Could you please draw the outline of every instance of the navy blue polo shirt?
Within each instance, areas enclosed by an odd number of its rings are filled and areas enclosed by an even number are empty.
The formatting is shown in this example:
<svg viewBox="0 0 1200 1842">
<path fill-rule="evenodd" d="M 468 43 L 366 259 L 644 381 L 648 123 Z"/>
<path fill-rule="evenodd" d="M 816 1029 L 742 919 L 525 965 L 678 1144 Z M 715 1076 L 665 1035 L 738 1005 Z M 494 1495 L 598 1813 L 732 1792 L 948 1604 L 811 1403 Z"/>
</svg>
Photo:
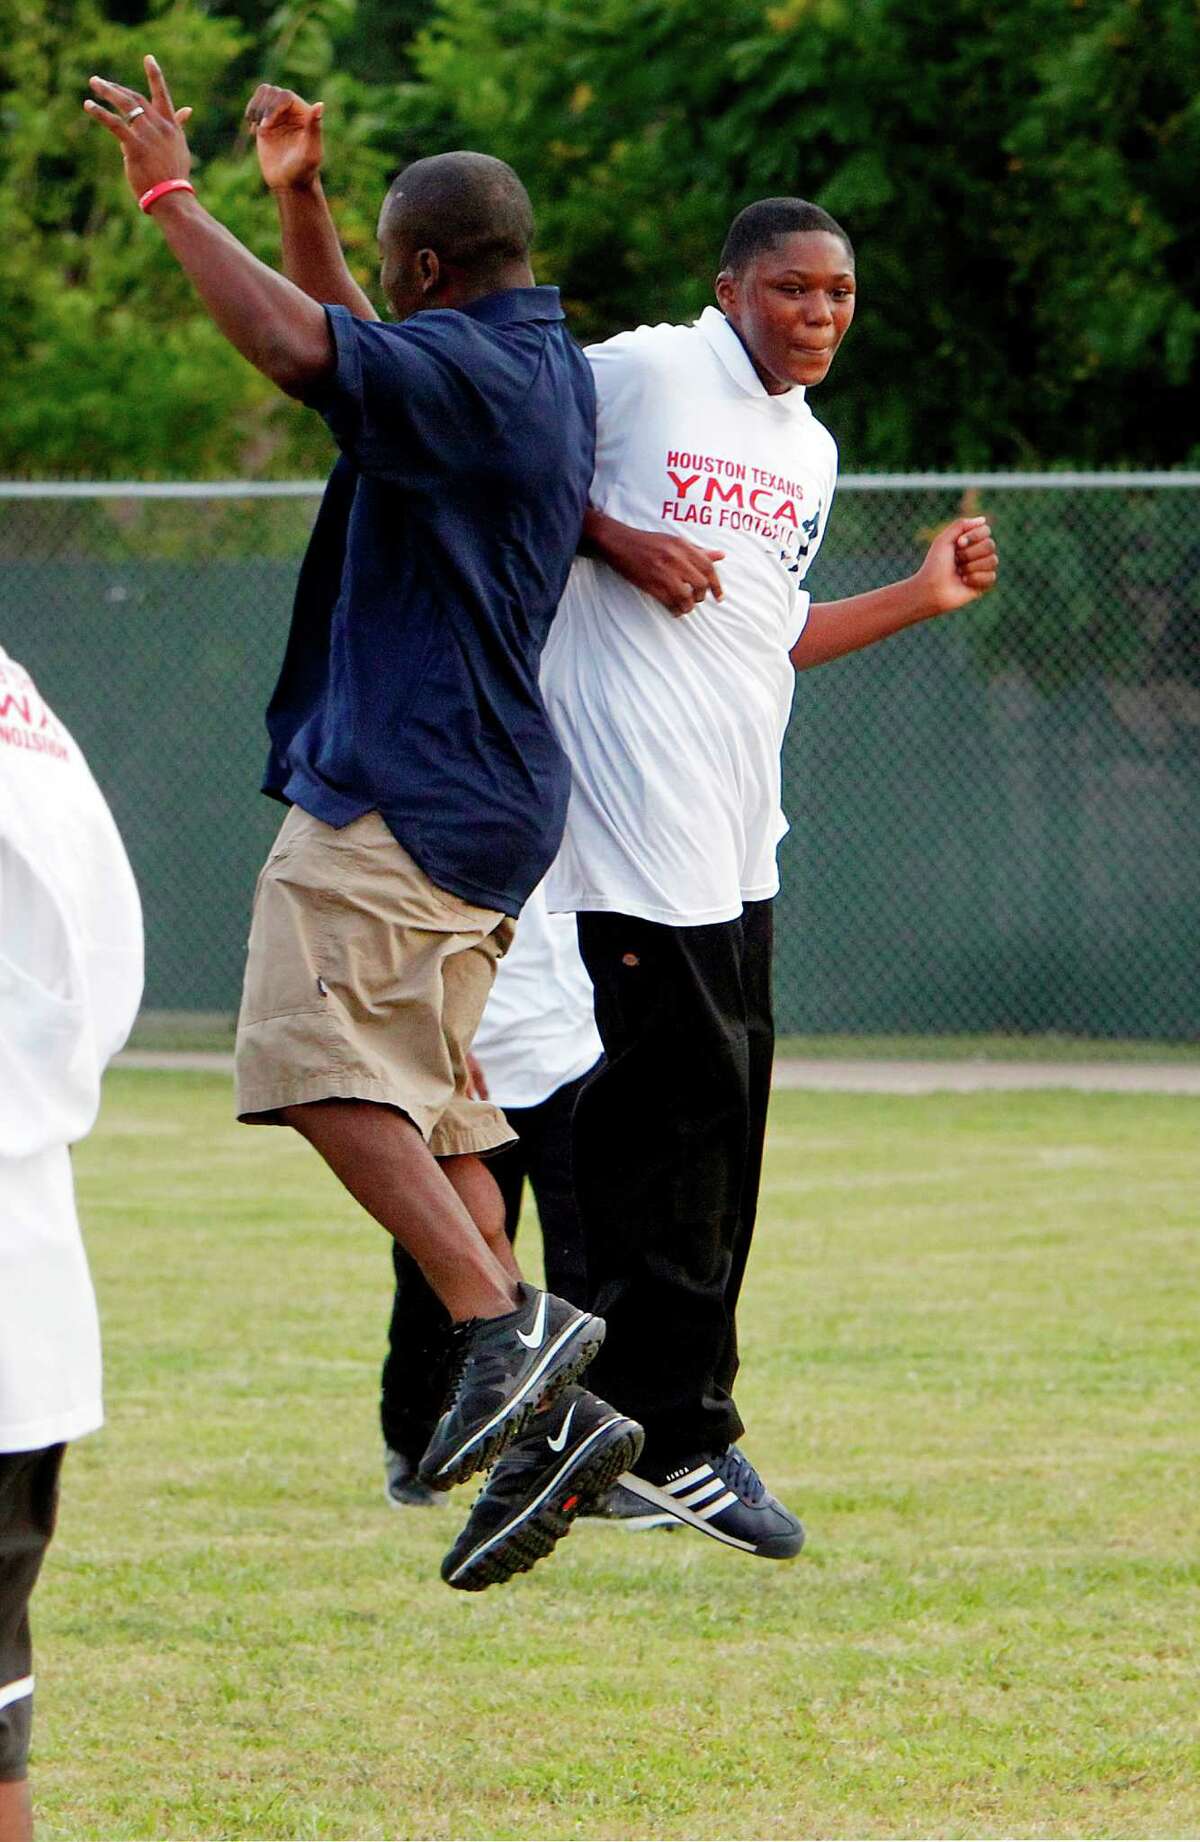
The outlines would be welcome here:
<svg viewBox="0 0 1200 1842">
<path fill-rule="evenodd" d="M 593 468 L 595 399 L 590 367 L 566 329 L 556 289 L 542 287 L 496 292 L 461 310 L 427 310 L 400 324 L 359 320 L 339 306 L 326 309 L 336 351 L 336 368 L 307 399 L 325 418 L 343 453 L 329 481 L 301 571 L 283 669 L 266 716 L 271 745 L 263 789 L 337 828 L 378 809 L 394 835 L 437 886 L 476 904 L 515 915 L 555 857 L 565 820 L 570 771 L 546 715 L 537 680 L 541 651 L 579 541 Z"/>
</svg>

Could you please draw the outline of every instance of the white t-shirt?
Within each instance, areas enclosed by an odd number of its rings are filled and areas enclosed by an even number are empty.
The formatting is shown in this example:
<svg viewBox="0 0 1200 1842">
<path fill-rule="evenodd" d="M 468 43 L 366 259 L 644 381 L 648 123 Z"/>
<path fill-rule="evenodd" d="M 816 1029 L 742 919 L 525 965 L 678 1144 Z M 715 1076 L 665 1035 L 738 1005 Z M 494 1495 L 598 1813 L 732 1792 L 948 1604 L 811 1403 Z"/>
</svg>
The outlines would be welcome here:
<svg viewBox="0 0 1200 1842">
<path fill-rule="evenodd" d="M 524 1108 L 540 1104 L 562 1086 L 589 1071 L 603 1052 L 594 1021 L 592 985 L 579 955 L 574 915 L 548 913 L 543 884 L 533 892 L 518 921 L 514 943 L 501 963 L 472 1047 L 488 1083 L 489 1097 L 503 1108 Z"/>
<path fill-rule="evenodd" d="M 68 1145 L 88 1133 L 97 1115 L 102 1069 L 128 1035 L 142 991 L 142 924 L 136 885 L 111 814 L 76 744 L 41 699 L 29 675 L 0 649 L 0 1451 L 36 1450 L 92 1431 L 102 1420 L 100 1349 L 95 1301 L 77 1219 Z"/>
<path fill-rule="evenodd" d="M 725 595 L 678 619 L 598 560 L 577 559 L 544 654 L 542 683 L 549 711 L 573 768 L 573 783 L 564 845 L 546 883 L 551 910 L 611 910 L 677 926 L 735 919 L 745 902 L 769 897 L 778 890 L 776 846 L 788 827 L 780 806 L 780 751 L 793 697 L 795 673 L 787 655 L 803 631 L 810 599 L 801 585 L 823 535 L 836 482 L 836 446 L 807 404 L 802 386 L 772 397 L 761 384 L 740 339 L 721 313 L 709 307 L 694 326 L 645 326 L 589 349 L 598 395 L 597 461 L 591 499 L 597 508 L 636 528 L 666 530 L 726 555 L 718 567 Z"/>
</svg>

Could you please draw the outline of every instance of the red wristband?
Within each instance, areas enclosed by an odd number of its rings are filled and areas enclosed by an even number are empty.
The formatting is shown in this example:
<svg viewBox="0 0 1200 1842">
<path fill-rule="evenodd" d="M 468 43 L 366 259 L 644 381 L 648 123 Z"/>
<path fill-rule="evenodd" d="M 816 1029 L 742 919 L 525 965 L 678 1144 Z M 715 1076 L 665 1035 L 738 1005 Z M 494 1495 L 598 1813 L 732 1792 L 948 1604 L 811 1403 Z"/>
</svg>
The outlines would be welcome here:
<svg viewBox="0 0 1200 1842">
<path fill-rule="evenodd" d="M 188 180 L 180 178 L 163 180 L 150 188 L 138 199 L 139 208 L 144 212 L 149 212 L 154 203 L 165 195 L 175 192 L 184 191 L 195 195 L 195 188 Z"/>
</svg>

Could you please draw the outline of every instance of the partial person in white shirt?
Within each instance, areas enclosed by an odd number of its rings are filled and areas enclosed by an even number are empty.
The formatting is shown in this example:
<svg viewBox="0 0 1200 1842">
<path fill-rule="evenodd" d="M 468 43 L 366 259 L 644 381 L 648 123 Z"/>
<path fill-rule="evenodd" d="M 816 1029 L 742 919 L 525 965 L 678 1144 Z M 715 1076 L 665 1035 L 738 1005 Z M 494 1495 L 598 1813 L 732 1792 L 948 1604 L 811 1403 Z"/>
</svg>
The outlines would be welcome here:
<svg viewBox="0 0 1200 1842">
<path fill-rule="evenodd" d="M 770 1493 L 736 1442 L 745 1430 L 731 1394 L 738 1365 L 736 1312 L 757 1206 L 774 1041 L 770 984 L 777 845 L 787 828 L 780 802 L 780 753 L 797 673 L 972 602 L 996 581 L 996 549 L 985 519 L 959 519 L 937 536 L 914 577 L 840 602 L 812 605 L 802 583 L 825 533 L 836 481 L 836 444 L 809 408 L 806 391 L 823 380 L 855 312 L 855 257 L 847 234 L 824 210 L 800 198 L 759 200 L 736 217 L 724 244 L 713 306 L 693 325 L 642 327 L 589 350 L 598 396 L 597 462 L 583 557 L 576 562 L 543 657 L 542 691 L 573 770 L 565 843 L 546 883 L 550 910 L 575 911 L 606 1060 L 575 1109 L 575 1174 L 586 1245 L 590 1307 L 606 1316 L 608 1338 L 590 1373 L 595 1388 L 646 1427 L 645 1448 L 629 1489 L 737 1550 L 770 1559 L 794 1556 L 805 1538 L 799 1519 Z M 520 1443 L 497 1464 L 485 1493 L 505 1502 L 517 1529 L 522 1476 L 536 1474 Z"/>
<path fill-rule="evenodd" d="M 97 1117 L 102 1070 L 127 1036 L 141 999 L 143 964 L 142 922 L 136 885 L 112 816 L 74 740 L 42 699 L 28 672 L 0 652 L 0 1842 L 24 1842 L 33 1833 L 26 1775 L 34 1686 L 28 1605 L 55 1522 L 60 1469 L 65 1445 L 102 1424 L 100 1337 L 95 1301 L 75 1206 L 69 1146 L 86 1135 Z"/>
<path fill-rule="evenodd" d="M 526 1183 L 534 1194 L 542 1236 L 546 1286 L 571 1302 L 587 1293 L 583 1242 L 572 1178 L 572 1118 L 578 1095 L 603 1053 L 594 1020 L 591 985 L 579 955 L 574 916 L 548 914 L 543 886 L 538 886 L 522 911 L 513 946 L 502 960 L 473 1043 L 472 1072 L 477 1093 L 501 1108 L 518 1139 L 487 1158 L 504 1201 L 506 1233 L 515 1241 Z M 395 1283 L 387 1353 L 382 1372 L 380 1411 L 385 1450 L 385 1490 L 393 1507 L 426 1507 L 439 1499 L 415 1474 L 445 1393 L 448 1355 L 448 1317 L 412 1262 L 398 1246 L 392 1251 Z"/>
</svg>

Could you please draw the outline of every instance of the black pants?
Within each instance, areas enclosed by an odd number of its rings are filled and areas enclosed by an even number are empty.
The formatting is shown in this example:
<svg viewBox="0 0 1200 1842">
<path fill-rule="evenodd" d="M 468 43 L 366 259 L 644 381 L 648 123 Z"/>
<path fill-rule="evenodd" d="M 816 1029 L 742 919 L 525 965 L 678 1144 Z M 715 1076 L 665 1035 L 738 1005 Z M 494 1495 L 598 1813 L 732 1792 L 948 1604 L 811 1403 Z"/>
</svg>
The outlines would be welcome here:
<svg viewBox="0 0 1200 1842">
<path fill-rule="evenodd" d="M 547 1289 L 582 1305 L 586 1289 L 583 1241 L 572 1178 L 572 1115 L 586 1076 L 563 1085 L 539 1105 L 505 1112 L 519 1140 L 486 1160 L 504 1199 L 508 1238 L 515 1240 L 526 1179 L 535 1195 L 542 1232 Z M 381 1379 L 381 1422 L 385 1443 L 415 1462 L 423 1454 L 443 1404 L 447 1384 L 448 1316 L 413 1261 L 395 1242 L 393 1246 L 395 1287 L 388 1348 Z"/>
<path fill-rule="evenodd" d="M 645 1425 L 647 1438 L 642 1464 L 651 1475 L 690 1455 L 722 1450 L 744 1431 L 731 1395 L 738 1364 L 735 1313 L 755 1221 L 774 1045 L 771 1005 L 772 904 L 757 901 L 728 923 L 676 928 L 614 914 L 585 912 L 577 917 L 581 952 L 592 982 L 605 1059 L 580 1096 L 575 1115 L 575 1175 L 587 1255 L 589 1305 L 607 1319 L 607 1340 L 585 1379 L 588 1386 Z"/>
<path fill-rule="evenodd" d="M 25 1779 L 32 1718 L 32 1647 L 28 1604 L 55 1528 L 60 1474 L 65 1446 L 61 1443 L 41 1450 L 0 1453 L 0 1699 L 0 1784 Z"/>
</svg>

